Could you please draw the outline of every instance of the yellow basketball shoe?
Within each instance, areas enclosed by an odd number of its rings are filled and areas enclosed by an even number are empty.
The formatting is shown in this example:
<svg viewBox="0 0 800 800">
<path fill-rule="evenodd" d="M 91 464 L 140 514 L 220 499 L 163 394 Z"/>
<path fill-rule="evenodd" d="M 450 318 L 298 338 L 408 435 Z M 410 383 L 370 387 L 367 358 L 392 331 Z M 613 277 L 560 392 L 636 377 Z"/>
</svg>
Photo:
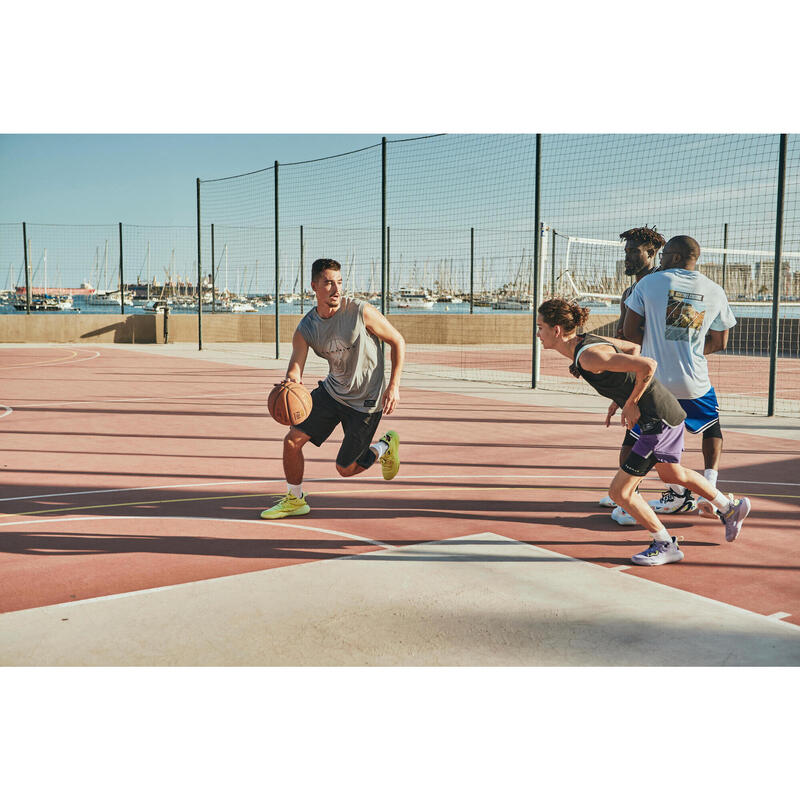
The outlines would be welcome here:
<svg viewBox="0 0 800 800">
<path fill-rule="evenodd" d="M 380 440 L 388 444 L 388 450 L 379 458 L 381 465 L 383 478 L 386 480 L 391 480 L 397 475 L 400 466 L 399 451 L 399 438 L 397 432 L 389 430 Z"/>
<path fill-rule="evenodd" d="M 301 498 L 295 497 L 290 491 L 283 495 L 277 504 L 268 509 L 263 511 L 260 515 L 262 519 L 277 519 L 289 516 L 296 516 L 308 514 L 311 510 L 307 502 L 307 496 L 305 492 Z"/>
</svg>

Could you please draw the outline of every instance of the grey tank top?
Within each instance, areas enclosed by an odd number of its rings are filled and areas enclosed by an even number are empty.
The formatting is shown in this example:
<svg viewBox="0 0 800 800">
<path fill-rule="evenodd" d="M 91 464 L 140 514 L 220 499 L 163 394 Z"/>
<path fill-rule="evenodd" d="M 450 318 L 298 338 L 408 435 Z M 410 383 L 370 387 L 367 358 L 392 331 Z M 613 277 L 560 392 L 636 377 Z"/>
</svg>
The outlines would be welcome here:
<svg viewBox="0 0 800 800">
<path fill-rule="evenodd" d="M 385 388 L 384 359 L 380 340 L 368 331 L 364 322 L 364 301 L 351 298 L 344 298 L 340 307 L 332 317 L 323 320 L 315 307 L 302 318 L 297 329 L 314 352 L 328 361 L 330 373 L 321 383 L 326 391 L 337 401 L 363 413 L 373 413 L 378 409 Z"/>
</svg>

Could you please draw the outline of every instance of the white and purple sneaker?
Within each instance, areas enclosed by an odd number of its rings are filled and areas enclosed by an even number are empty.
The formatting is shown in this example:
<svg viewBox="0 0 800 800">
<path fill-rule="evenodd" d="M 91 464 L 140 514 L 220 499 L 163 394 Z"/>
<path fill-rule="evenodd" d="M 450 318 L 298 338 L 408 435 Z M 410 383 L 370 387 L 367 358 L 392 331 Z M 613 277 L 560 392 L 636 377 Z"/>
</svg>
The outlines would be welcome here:
<svg viewBox="0 0 800 800">
<path fill-rule="evenodd" d="M 744 519 L 749 515 L 751 508 L 750 498 L 744 497 L 733 502 L 730 508 L 727 512 L 723 512 L 717 511 L 717 514 L 724 525 L 726 542 L 734 542 L 739 535 Z"/>
<path fill-rule="evenodd" d="M 676 537 L 671 537 L 671 542 L 652 541 L 649 547 L 645 550 L 632 556 L 631 560 L 634 564 L 646 566 L 656 566 L 679 561 L 684 558 L 684 553 L 679 549 Z"/>
<path fill-rule="evenodd" d="M 697 501 L 694 497 L 689 489 L 685 488 L 683 493 L 679 494 L 669 487 L 667 490 L 662 493 L 660 499 L 648 501 L 652 509 L 659 514 L 668 514 L 687 513 L 693 511 L 697 508 Z"/>
</svg>

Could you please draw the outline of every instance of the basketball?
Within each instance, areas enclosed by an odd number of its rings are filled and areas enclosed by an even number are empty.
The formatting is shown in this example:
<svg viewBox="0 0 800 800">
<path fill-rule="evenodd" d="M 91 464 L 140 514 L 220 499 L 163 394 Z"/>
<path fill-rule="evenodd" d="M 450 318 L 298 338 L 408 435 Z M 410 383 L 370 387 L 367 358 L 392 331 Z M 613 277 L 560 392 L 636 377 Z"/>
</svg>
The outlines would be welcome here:
<svg viewBox="0 0 800 800">
<path fill-rule="evenodd" d="M 302 384 L 293 382 L 284 382 L 274 386 L 268 397 L 268 410 L 273 419 L 281 425 L 290 426 L 304 421 L 310 413 L 312 408 L 312 399 L 310 394 Z"/>
</svg>

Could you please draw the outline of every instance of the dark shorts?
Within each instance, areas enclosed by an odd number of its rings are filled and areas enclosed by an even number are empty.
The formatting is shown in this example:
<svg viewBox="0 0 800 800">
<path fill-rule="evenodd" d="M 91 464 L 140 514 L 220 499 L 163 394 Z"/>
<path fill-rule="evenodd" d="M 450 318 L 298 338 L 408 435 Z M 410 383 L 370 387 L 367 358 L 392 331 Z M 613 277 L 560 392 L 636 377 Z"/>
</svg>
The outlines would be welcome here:
<svg viewBox="0 0 800 800">
<path fill-rule="evenodd" d="M 672 428 L 662 422 L 660 431 L 640 435 L 627 459 L 621 468 L 627 473 L 642 477 L 646 475 L 657 462 L 670 463 L 680 463 L 681 455 L 684 448 L 684 425 L 680 424 Z"/>
<path fill-rule="evenodd" d="M 329 438 L 338 424 L 342 424 L 344 438 L 335 461 L 339 466 L 347 467 L 358 461 L 369 448 L 382 416 L 382 411 L 371 413 L 364 413 L 348 407 L 332 398 L 320 383 L 311 393 L 312 410 L 309 416 L 303 422 L 293 426 L 309 436 L 312 444 L 319 447 Z"/>
<path fill-rule="evenodd" d="M 719 417 L 719 405 L 713 386 L 706 394 L 699 398 L 687 399 L 678 399 L 678 402 L 687 414 L 684 424 L 689 433 L 697 434 L 715 427 L 715 434 L 721 439 L 721 432 L 718 425 Z M 629 445 L 641 435 L 640 427 L 637 425 L 627 433 L 623 445 Z"/>
</svg>

